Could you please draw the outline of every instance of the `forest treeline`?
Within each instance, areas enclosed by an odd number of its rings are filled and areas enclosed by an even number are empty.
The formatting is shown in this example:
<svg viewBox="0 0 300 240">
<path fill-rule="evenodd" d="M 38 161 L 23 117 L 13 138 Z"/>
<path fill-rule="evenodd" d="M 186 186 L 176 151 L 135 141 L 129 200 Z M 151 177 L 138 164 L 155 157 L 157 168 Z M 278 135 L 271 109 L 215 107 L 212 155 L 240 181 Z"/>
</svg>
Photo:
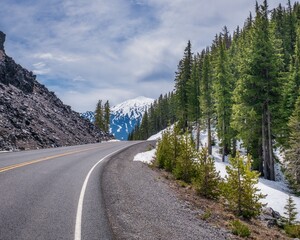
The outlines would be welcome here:
<svg viewBox="0 0 300 240">
<path fill-rule="evenodd" d="M 193 53 L 190 40 L 184 51 L 183 57 L 179 62 L 175 78 L 175 90 L 165 95 L 161 95 L 146 112 L 140 125 L 130 134 L 129 139 L 144 139 L 178 121 L 183 132 L 196 125 L 197 131 L 196 143 L 198 149 L 200 130 L 206 129 L 208 136 L 208 151 L 210 155 L 213 141 L 212 131 L 216 131 L 223 157 L 230 154 L 235 157 L 238 142 L 242 142 L 243 146 L 253 158 L 253 168 L 259 171 L 266 179 L 275 180 L 274 162 L 275 163 L 274 149 L 279 147 L 285 150 L 285 155 L 287 166 L 287 174 L 293 183 L 294 188 L 299 190 L 300 178 L 300 96 L 299 92 L 300 80 L 300 6 L 297 1 L 293 6 L 289 0 L 286 6 L 281 5 L 270 11 L 266 0 L 260 5 L 256 2 L 255 17 L 250 13 L 242 28 L 238 27 L 231 35 L 226 26 L 215 37 L 210 46 L 200 52 Z"/>
</svg>

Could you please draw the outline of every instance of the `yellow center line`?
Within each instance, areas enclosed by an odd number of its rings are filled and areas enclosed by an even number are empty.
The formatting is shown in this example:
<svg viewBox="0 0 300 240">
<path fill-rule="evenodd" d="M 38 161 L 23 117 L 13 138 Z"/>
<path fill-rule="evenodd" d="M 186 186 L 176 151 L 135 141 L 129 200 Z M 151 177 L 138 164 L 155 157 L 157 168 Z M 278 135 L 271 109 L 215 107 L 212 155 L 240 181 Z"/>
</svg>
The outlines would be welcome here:
<svg viewBox="0 0 300 240">
<path fill-rule="evenodd" d="M 94 148 L 83 149 L 85 150 L 80 150 L 69 152 L 64 153 L 56 155 L 54 155 L 38 159 L 30 161 L 17 164 L 11 165 L 4 167 L 0 168 L 0 173 L 3 172 L 18 168 L 33 164 L 48 160 L 65 156 L 78 153 L 87 151 L 92 150 L 97 148 L 99 147 L 92 147 Z"/>
</svg>

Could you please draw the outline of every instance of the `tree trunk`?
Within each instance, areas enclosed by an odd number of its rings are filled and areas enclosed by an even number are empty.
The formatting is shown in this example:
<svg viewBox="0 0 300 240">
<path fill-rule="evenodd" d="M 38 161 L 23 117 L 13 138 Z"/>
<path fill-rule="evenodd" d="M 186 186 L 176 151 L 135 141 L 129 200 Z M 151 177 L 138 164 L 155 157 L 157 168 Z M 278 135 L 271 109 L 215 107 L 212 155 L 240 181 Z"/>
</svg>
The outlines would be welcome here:
<svg viewBox="0 0 300 240">
<path fill-rule="evenodd" d="M 268 135 L 268 149 L 269 155 L 268 153 L 269 159 L 269 168 L 270 176 L 269 180 L 275 181 L 275 174 L 274 163 L 273 152 L 272 141 L 271 124 L 271 115 L 268 104 L 267 107 L 267 111 Z"/>
<path fill-rule="evenodd" d="M 222 146 L 223 144 L 222 151 L 222 162 L 225 162 L 225 157 L 227 148 L 226 145 L 226 139 L 225 134 L 226 136 L 225 125 L 225 120 L 224 118 L 226 117 L 223 117 L 222 124 L 223 136 L 223 140 L 222 138 L 223 143 Z"/>
<path fill-rule="evenodd" d="M 197 121 L 197 126 L 196 141 L 196 147 L 197 151 L 199 151 L 200 143 L 200 126 L 198 118 Z"/>
<path fill-rule="evenodd" d="M 211 141 L 212 143 L 211 134 L 211 119 L 209 115 L 207 121 L 208 135 L 207 140 L 208 154 L 211 155 L 212 153 L 212 146 Z"/>
<path fill-rule="evenodd" d="M 242 204 L 242 195 L 241 180 L 241 175 L 240 166 L 238 166 L 238 205 L 237 203 L 238 207 L 237 205 L 238 209 L 238 215 L 242 215 L 241 202 Z"/>
<path fill-rule="evenodd" d="M 232 157 L 235 157 L 236 156 L 237 148 L 237 139 L 234 137 L 232 140 Z"/>
<path fill-rule="evenodd" d="M 268 165 L 267 159 L 266 142 L 266 128 L 265 124 L 266 120 L 265 105 L 264 103 L 263 107 L 262 118 L 262 155 L 263 169 L 264 177 L 268 179 L 268 168 L 267 163 Z"/>
<path fill-rule="evenodd" d="M 272 143 L 271 128 L 271 120 L 268 102 L 263 103 L 262 123 L 262 140 L 263 160 L 263 166 L 264 178 L 268 179 L 269 180 L 275 180 L 274 164 L 273 155 Z"/>
</svg>

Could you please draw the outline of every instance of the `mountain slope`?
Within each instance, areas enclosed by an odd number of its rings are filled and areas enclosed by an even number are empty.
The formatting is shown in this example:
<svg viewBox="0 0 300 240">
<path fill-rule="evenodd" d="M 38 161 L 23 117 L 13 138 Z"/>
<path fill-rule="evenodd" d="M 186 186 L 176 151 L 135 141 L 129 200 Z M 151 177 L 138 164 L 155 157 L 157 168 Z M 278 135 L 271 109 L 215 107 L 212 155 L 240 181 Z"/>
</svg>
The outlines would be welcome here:
<svg viewBox="0 0 300 240">
<path fill-rule="evenodd" d="M 81 144 L 98 142 L 109 137 L 109 135 L 103 132 L 87 120 L 82 118 L 79 113 L 72 110 L 70 106 L 64 105 L 60 99 L 58 99 L 54 93 L 49 91 L 46 87 L 38 82 L 35 75 L 27 70 L 16 64 L 14 60 L 6 55 L 4 48 L 5 34 L 0 31 L 0 126 L 0 150 L 34 149 L 39 148 L 54 147 Z"/>
<path fill-rule="evenodd" d="M 92 123 L 96 122 L 95 121 L 95 112 L 91 111 L 89 111 L 79 114 L 82 115 L 80 116 L 88 120 Z"/>
<path fill-rule="evenodd" d="M 142 117 L 145 112 L 150 106 L 153 103 L 154 99 L 143 97 L 136 97 L 138 98 L 128 100 L 115 106 L 111 109 L 110 126 L 110 131 L 117 139 L 122 140 L 127 140 L 129 133 L 133 130 L 135 126 L 141 122 Z"/>
</svg>

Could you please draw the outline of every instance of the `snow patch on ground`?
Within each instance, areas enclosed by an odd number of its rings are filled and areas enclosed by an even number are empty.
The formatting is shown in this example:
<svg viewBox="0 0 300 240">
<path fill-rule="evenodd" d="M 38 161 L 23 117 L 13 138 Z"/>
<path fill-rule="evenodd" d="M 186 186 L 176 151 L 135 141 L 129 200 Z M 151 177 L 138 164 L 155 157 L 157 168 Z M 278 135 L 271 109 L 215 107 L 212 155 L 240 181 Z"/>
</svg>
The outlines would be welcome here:
<svg viewBox="0 0 300 240">
<path fill-rule="evenodd" d="M 161 131 L 154 135 L 153 135 L 147 139 L 148 141 L 157 140 L 161 139 L 162 138 L 162 134 L 166 131 L 169 131 L 174 129 L 174 125 L 170 125 L 172 126 L 168 127 L 165 129 Z"/>
<path fill-rule="evenodd" d="M 259 180 L 258 187 L 262 193 L 267 195 L 265 199 L 261 202 L 267 204 L 267 207 L 270 207 L 281 214 L 281 216 L 284 216 L 284 206 L 286 205 L 290 192 L 287 183 L 281 170 L 281 164 L 277 163 L 275 166 L 276 176 L 277 181 L 272 181 L 261 178 Z M 223 163 L 222 161 L 222 157 L 220 153 L 217 140 L 215 139 L 217 143 L 215 147 L 213 145 L 212 154 L 215 160 L 215 164 L 216 170 L 220 172 L 221 177 L 225 178 L 226 174 L 226 166 L 229 165 L 227 157 Z M 137 154 L 134 159 L 134 161 L 141 161 L 147 163 L 151 163 L 155 156 L 156 149 L 142 153 Z M 207 146 L 207 132 L 201 130 L 200 136 L 201 142 L 201 146 Z M 293 195 L 292 197 L 299 213 L 300 210 L 300 198 Z M 161 138 L 163 131 L 162 131 L 150 137 L 148 140 L 156 140 Z M 281 152 L 275 150 L 275 153 L 281 163 L 283 163 L 284 158 Z M 243 152 L 242 143 L 238 143 L 240 151 Z M 300 221 L 300 213 L 297 216 L 297 221 Z"/>
<path fill-rule="evenodd" d="M 133 161 L 141 161 L 145 163 L 149 164 L 153 161 L 156 151 L 156 149 L 152 149 L 152 150 L 146 152 L 140 153 L 139 153 L 134 157 Z"/>
</svg>

